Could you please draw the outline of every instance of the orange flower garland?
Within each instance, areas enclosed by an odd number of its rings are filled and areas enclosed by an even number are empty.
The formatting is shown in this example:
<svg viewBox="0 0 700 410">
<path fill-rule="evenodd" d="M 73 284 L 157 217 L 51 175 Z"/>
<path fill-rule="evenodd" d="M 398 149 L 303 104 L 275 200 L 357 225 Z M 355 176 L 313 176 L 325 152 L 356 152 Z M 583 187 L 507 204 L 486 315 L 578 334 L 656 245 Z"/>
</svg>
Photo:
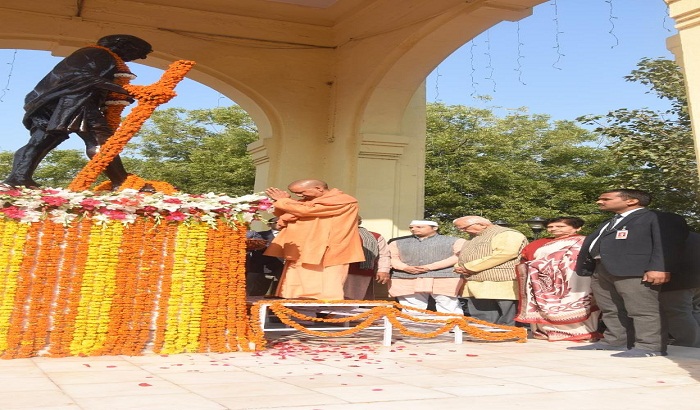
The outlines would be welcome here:
<svg viewBox="0 0 700 410">
<path fill-rule="evenodd" d="M 139 191 L 147 185 L 150 185 L 156 192 L 160 192 L 166 194 L 172 194 L 178 191 L 175 187 L 168 183 L 163 181 L 150 180 L 146 180 L 134 174 L 128 174 L 126 179 L 119 188 L 118 190 L 121 191 L 125 189 L 131 189 Z M 94 192 L 107 191 L 112 191 L 113 189 L 111 181 L 106 181 L 96 186 L 93 190 Z"/>
<path fill-rule="evenodd" d="M 80 299 L 80 290 L 82 286 L 82 280 L 88 254 L 87 249 L 89 242 L 83 238 L 89 235 L 91 223 L 88 219 L 82 219 L 78 224 L 67 228 L 66 244 L 70 244 L 73 246 L 66 246 L 62 264 L 59 273 L 59 280 L 56 299 L 57 305 L 54 316 L 60 320 L 61 325 L 55 324 L 50 334 L 49 344 L 50 348 L 49 353 L 51 357 L 64 357 L 70 355 L 70 344 L 75 328 L 75 320 L 78 313 L 78 307 Z"/>
<path fill-rule="evenodd" d="M 124 121 L 115 132 L 100 149 L 100 150 L 77 175 L 68 188 L 73 191 L 81 191 L 86 190 L 92 185 L 111 162 L 124 148 L 158 106 L 172 99 L 175 95 L 174 88 L 185 76 L 194 65 L 194 61 L 179 60 L 170 65 L 158 81 L 148 86 L 139 86 L 126 84 L 122 85 L 130 94 L 138 100 L 138 105 L 132 109 Z"/>
<path fill-rule="evenodd" d="M 141 292 L 140 285 L 140 262 L 142 257 L 141 253 L 145 246 L 144 240 L 146 236 L 144 230 L 144 222 L 139 220 L 123 232 L 121 241 L 122 245 L 120 251 L 129 254 L 128 258 L 119 258 L 116 267 L 116 285 L 110 312 L 110 318 L 107 328 L 106 338 L 103 347 L 93 354 L 102 354 L 111 353 L 131 355 L 139 353 L 133 351 L 134 346 L 133 321 L 133 316 L 146 308 L 136 304 L 136 295 Z"/>
<path fill-rule="evenodd" d="M 61 260 L 61 247 L 50 246 L 50 244 L 61 243 L 64 231 L 61 225 L 47 221 L 38 240 L 42 243 L 37 247 L 36 264 L 33 275 L 28 303 L 30 308 L 26 311 L 27 326 L 23 335 L 23 341 L 18 353 L 18 357 L 31 357 L 44 347 L 48 333 L 51 314 L 52 300 L 56 282 L 56 275 L 58 264 Z"/>
<path fill-rule="evenodd" d="M 256 351 L 264 348 L 266 344 L 264 333 L 261 328 L 259 311 L 262 304 L 269 305 L 269 310 L 277 316 L 282 323 L 306 334 L 323 337 L 336 337 L 345 336 L 359 332 L 369 327 L 377 320 L 383 317 L 387 317 L 394 327 L 402 334 L 414 337 L 425 338 L 433 338 L 451 330 L 456 326 L 473 338 L 490 341 L 501 341 L 514 340 L 520 343 L 527 342 L 527 329 L 501 325 L 497 325 L 464 316 L 457 316 L 403 306 L 395 302 L 384 302 L 392 306 L 374 306 L 368 310 L 356 315 L 339 318 L 318 318 L 305 315 L 285 306 L 284 302 L 292 302 L 296 304 L 316 304 L 324 302 L 317 300 L 283 300 L 281 301 L 260 301 L 255 303 L 251 310 L 251 341 L 255 343 Z M 351 327 L 340 331 L 323 331 L 311 330 L 292 319 L 322 323 L 339 323 L 361 322 Z M 411 322 L 429 324 L 435 324 L 439 326 L 436 330 L 429 332 L 419 332 L 411 330 L 406 324 Z M 331 305 L 362 305 L 369 301 L 327 301 Z M 445 319 L 431 318 L 422 318 L 402 312 L 404 309 L 436 317 L 442 317 Z M 492 332 L 478 328 L 473 324 L 478 324 L 505 331 Z M 370 301 L 376 303 L 383 301 Z"/>
<path fill-rule="evenodd" d="M 113 130 L 117 129 L 121 121 L 121 114 L 126 106 L 129 105 L 128 96 L 120 93 L 110 92 L 107 97 L 105 111 L 105 117 L 109 126 Z M 136 77 L 121 58 L 109 48 L 97 45 L 93 45 L 89 47 L 101 49 L 109 53 L 116 62 L 116 72 L 114 76 L 114 83 L 123 87 Z"/>
<path fill-rule="evenodd" d="M 7 349 L 2 354 L 2 358 L 14 358 L 21 357 L 20 352 L 21 346 L 34 341 L 26 341 L 26 338 L 30 338 L 33 332 L 27 332 L 27 327 L 33 325 L 27 321 L 26 312 L 31 305 L 30 299 L 32 283 L 32 274 L 36 265 L 37 256 L 39 248 L 38 244 L 41 230 L 40 226 L 32 225 L 27 233 L 26 241 L 24 245 L 24 257 L 21 262 L 18 274 L 16 290 L 14 292 L 14 305 L 23 306 L 20 312 L 14 312 L 10 319 L 8 331 L 6 335 L 6 339 L 2 345 L 6 345 Z"/>
<path fill-rule="evenodd" d="M 176 245 L 176 235 L 178 227 L 176 224 L 167 224 L 162 228 L 167 230 L 165 237 L 162 266 L 163 275 L 161 279 L 160 296 L 161 300 L 170 300 L 172 283 L 172 277 L 175 262 L 174 257 Z M 162 351 L 165 340 L 165 335 L 167 319 L 168 303 L 158 303 L 158 309 L 153 351 L 159 353 Z"/>
<path fill-rule="evenodd" d="M 231 225 L 222 219 L 213 227 L 204 223 L 186 224 L 159 222 L 152 218 L 143 218 L 127 225 L 114 221 L 105 225 L 84 218 L 69 226 L 47 221 L 29 224 L 0 219 L 0 262 L 5 264 L 0 270 L 0 319 L 0 355 L 5 359 L 34 356 L 47 349 L 48 356 L 142 354 L 152 340 L 155 352 L 178 353 L 189 351 L 225 352 L 250 349 L 244 280 L 245 228 L 243 224 Z"/>
</svg>

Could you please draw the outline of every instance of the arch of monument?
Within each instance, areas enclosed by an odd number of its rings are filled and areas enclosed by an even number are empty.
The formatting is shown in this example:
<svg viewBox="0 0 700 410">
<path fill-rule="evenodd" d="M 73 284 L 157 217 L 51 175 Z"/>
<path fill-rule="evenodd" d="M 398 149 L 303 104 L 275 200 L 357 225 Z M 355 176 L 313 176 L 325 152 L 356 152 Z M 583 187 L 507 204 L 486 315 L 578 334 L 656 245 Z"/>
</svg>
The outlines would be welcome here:
<svg viewBox="0 0 700 410">
<path fill-rule="evenodd" d="M 411 219 L 422 217 L 425 131 L 425 78 L 435 67 L 456 49 L 500 21 L 516 21 L 530 15 L 533 7 L 547 0 L 87 0 L 4 0 L 0 6 L 0 47 L 47 50 L 61 57 L 105 35 L 123 33 L 139 36 L 152 44 L 155 51 L 142 63 L 163 69 L 173 60 L 186 59 L 198 62 L 189 77 L 221 92 L 250 113 L 260 132 L 260 140 L 248 147 L 257 168 L 255 188 L 257 192 L 268 186 L 283 186 L 295 179 L 311 177 L 323 179 L 360 199 L 365 225 L 390 237 L 398 234 Z M 685 70 L 690 100 L 700 99 L 700 56 L 687 51 L 700 49 L 700 4 L 694 0 L 654 0 L 667 2 L 679 33 L 667 43 Z M 691 105 L 691 117 L 700 122 L 700 105 Z M 700 139 L 696 130 L 696 153 L 700 148 Z"/>
</svg>

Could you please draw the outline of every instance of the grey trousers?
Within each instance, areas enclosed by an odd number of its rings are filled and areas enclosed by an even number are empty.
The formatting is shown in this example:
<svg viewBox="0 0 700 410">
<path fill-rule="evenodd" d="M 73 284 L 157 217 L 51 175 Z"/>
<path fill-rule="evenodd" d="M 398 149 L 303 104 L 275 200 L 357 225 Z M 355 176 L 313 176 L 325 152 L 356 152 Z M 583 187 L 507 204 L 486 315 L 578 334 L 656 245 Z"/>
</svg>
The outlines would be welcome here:
<svg viewBox="0 0 700 410">
<path fill-rule="evenodd" d="M 467 307 L 468 315 L 474 318 L 488 322 L 502 325 L 515 326 L 515 318 L 517 307 L 517 301 L 513 300 L 479 299 L 475 298 L 463 298 L 462 301 L 466 301 Z"/>
<path fill-rule="evenodd" d="M 693 288 L 679 290 L 660 292 L 661 311 L 668 327 L 668 331 L 674 339 L 674 345 L 693 347 L 700 347 L 700 288 Z"/>
<path fill-rule="evenodd" d="M 667 338 L 666 332 L 662 331 L 663 327 L 659 303 L 659 285 L 655 286 L 641 282 L 641 277 L 623 277 L 611 275 L 599 261 L 596 265 L 591 285 L 594 297 L 602 313 L 602 319 L 606 327 L 604 334 L 604 342 L 613 346 L 620 346 L 660 352 L 666 352 Z"/>
</svg>

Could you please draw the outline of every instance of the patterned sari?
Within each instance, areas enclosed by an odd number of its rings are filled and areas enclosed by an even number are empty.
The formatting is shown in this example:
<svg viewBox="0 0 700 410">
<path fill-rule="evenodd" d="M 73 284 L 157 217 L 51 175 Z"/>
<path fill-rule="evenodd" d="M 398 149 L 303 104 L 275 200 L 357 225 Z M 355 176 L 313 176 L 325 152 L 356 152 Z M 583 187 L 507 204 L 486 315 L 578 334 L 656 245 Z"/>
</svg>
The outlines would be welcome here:
<svg viewBox="0 0 700 410">
<path fill-rule="evenodd" d="M 520 301 L 516 321 L 530 323 L 534 338 L 556 341 L 565 340 L 588 340 L 600 336 L 596 333 L 600 312 L 592 296 L 590 277 L 581 277 L 575 274 L 574 270 L 577 257 L 585 236 L 575 235 L 557 239 L 553 238 L 541 239 L 533 242 L 523 249 L 523 263 L 517 266 Z"/>
</svg>

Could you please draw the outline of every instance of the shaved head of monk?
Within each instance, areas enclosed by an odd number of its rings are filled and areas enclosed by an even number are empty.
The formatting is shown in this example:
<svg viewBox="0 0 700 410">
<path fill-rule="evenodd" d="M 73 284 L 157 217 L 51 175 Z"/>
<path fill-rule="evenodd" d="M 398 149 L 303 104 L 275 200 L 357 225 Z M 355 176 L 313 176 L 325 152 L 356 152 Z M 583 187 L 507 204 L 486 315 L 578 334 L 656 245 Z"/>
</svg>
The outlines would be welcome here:
<svg viewBox="0 0 700 410">
<path fill-rule="evenodd" d="M 328 192 L 328 186 L 326 182 L 314 179 L 303 179 L 292 182 L 288 186 L 289 191 L 296 195 L 303 201 L 309 200 L 323 196 Z"/>
</svg>

